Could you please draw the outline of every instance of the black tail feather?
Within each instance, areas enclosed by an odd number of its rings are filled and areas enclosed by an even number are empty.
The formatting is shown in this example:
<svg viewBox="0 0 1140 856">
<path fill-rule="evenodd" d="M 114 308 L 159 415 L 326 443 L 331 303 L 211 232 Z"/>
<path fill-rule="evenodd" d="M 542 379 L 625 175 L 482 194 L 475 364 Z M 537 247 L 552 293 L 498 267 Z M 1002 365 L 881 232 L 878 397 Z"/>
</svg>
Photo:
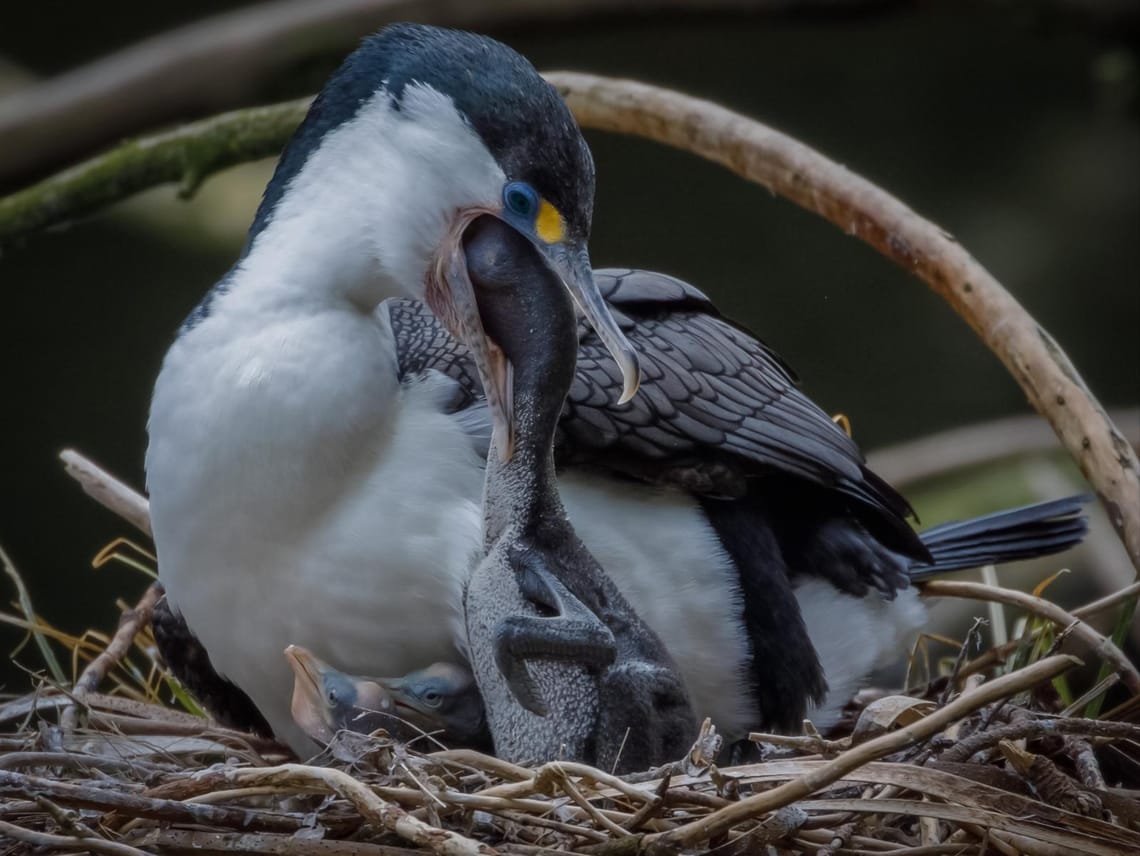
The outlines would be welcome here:
<svg viewBox="0 0 1140 856">
<path fill-rule="evenodd" d="M 914 563 L 910 571 L 911 578 L 916 581 L 941 573 L 1049 555 L 1068 549 L 1080 543 L 1087 536 L 1088 522 L 1081 507 L 1092 498 L 1086 494 L 1049 501 L 991 514 L 969 520 L 938 525 L 920 533 L 921 540 L 933 557 L 933 564 Z"/>
</svg>

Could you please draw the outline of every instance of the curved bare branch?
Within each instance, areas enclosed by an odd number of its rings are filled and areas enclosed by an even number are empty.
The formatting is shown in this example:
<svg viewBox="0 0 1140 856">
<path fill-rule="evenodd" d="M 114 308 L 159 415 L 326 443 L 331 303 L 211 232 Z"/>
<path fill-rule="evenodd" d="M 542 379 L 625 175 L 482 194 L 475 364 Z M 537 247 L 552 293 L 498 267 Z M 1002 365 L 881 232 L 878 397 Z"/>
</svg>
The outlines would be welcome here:
<svg viewBox="0 0 1140 856">
<path fill-rule="evenodd" d="M 786 135 L 716 104 L 648 84 L 559 71 L 546 77 L 561 90 L 582 126 L 642 136 L 705 157 L 823 216 L 923 280 L 958 312 L 997 356 L 1051 426 L 1098 494 L 1135 567 L 1140 571 L 1140 465 L 1135 452 L 1088 389 L 1062 349 L 997 280 L 946 233 L 883 190 Z M 0 200 L 0 244 L 17 235 L 85 213 L 154 184 L 178 180 L 194 184 L 211 171 L 279 149 L 300 117 L 301 101 L 282 105 L 237 112 L 149 140 L 132 143 L 22 192 Z M 232 154 L 232 147 L 208 142 L 218 134 L 232 141 L 250 139 L 245 156 Z M 120 171 L 132 178 L 120 182 Z"/>
<path fill-rule="evenodd" d="M 1062 349 L 1003 286 L 945 231 L 920 216 L 890 194 L 797 141 L 758 122 L 710 102 L 647 84 L 562 71 L 546 76 L 563 93 L 582 126 L 637 135 L 703 156 L 829 220 L 848 234 L 856 236 L 923 281 L 948 302 L 1002 362 L 1038 411 L 1047 419 L 1100 498 L 1135 567 L 1140 571 L 1140 464 L 1132 448 L 1087 387 Z"/>
</svg>

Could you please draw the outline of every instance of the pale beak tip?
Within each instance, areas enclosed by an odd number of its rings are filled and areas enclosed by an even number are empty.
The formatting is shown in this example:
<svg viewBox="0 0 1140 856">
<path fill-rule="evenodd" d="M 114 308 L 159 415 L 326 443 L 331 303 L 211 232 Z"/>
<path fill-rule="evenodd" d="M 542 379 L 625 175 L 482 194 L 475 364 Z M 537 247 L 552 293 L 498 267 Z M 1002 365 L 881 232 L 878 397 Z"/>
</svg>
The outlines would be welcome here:
<svg viewBox="0 0 1140 856">
<path fill-rule="evenodd" d="M 641 376 L 639 361 L 635 351 L 630 349 L 623 352 L 618 362 L 623 378 L 623 389 L 622 394 L 618 401 L 619 405 L 627 404 L 632 399 L 639 389 Z"/>
</svg>

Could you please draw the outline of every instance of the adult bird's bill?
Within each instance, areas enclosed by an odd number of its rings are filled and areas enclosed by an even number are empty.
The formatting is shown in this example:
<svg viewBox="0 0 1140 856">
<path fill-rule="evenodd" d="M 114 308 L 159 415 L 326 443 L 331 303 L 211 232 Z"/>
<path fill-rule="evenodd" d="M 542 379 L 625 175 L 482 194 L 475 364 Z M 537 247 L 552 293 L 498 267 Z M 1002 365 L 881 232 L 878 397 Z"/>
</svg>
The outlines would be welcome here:
<svg viewBox="0 0 1140 856">
<path fill-rule="evenodd" d="M 513 448 L 513 368 L 497 344 L 486 334 L 480 316 L 466 253 L 467 239 L 473 231 L 485 231 L 486 221 L 494 217 L 508 225 L 526 241 L 514 240 L 502 230 L 490 230 L 490 240 L 496 243 L 494 250 L 508 258 L 535 251 L 566 288 L 616 362 L 623 378 L 623 389 L 619 404 L 629 401 L 636 392 L 641 378 L 637 355 L 618 325 L 595 283 L 584 244 L 569 244 L 562 240 L 546 243 L 543 227 L 526 228 L 527 220 L 511 209 L 524 206 L 521 202 L 512 203 L 512 197 L 523 196 L 530 199 L 522 183 L 512 183 L 505 192 L 502 212 L 472 207 L 457 214 L 441 249 L 427 293 L 428 302 L 457 338 L 467 344 L 482 381 L 491 417 L 498 454 L 505 461 L 510 459 Z M 563 233 L 559 229 L 545 237 L 558 237 Z M 532 202 L 536 206 L 550 206 L 545 202 Z M 559 217 L 551 208 L 550 218 Z"/>
</svg>

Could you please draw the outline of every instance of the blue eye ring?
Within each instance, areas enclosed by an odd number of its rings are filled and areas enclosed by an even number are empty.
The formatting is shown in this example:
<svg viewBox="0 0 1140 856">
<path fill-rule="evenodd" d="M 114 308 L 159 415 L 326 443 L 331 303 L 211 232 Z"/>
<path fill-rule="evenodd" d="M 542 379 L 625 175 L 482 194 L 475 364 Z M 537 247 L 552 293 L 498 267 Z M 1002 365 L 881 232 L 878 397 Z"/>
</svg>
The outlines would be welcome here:
<svg viewBox="0 0 1140 856">
<path fill-rule="evenodd" d="M 503 187 L 503 203 L 505 208 L 512 213 L 520 217 L 532 220 L 536 217 L 539 206 L 539 201 L 537 193 L 529 184 L 519 181 L 511 181 Z"/>
</svg>

